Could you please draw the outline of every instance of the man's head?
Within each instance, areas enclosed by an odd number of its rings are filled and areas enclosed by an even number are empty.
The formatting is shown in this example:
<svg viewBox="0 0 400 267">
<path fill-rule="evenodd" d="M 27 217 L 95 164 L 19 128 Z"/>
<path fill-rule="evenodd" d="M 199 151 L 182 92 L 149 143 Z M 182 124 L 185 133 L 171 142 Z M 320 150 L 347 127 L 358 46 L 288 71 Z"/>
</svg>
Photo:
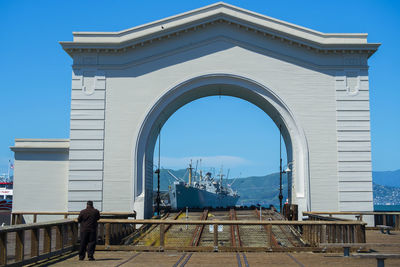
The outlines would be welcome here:
<svg viewBox="0 0 400 267">
<path fill-rule="evenodd" d="M 88 202 L 87 200 L 87 207 L 93 207 L 93 201 L 89 200 Z"/>
</svg>

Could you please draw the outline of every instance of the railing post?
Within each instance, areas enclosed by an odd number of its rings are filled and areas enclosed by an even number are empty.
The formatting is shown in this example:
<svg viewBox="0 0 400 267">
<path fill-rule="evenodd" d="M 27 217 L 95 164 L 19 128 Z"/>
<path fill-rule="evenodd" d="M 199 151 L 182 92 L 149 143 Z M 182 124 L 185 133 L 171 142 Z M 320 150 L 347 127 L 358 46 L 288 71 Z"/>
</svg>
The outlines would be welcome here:
<svg viewBox="0 0 400 267">
<path fill-rule="evenodd" d="M 217 252 L 218 250 L 218 226 L 219 225 L 215 224 L 213 226 L 213 235 L 214 247 L 214 251 Z"/>
<path fill-rule="evenodd" d="M 163 239 L 165 239 L 165 235 L 164 224 L 160 224 L 160 251 L 164 251 L 164 244 L 165 240 Z"/>
<path fill-rule="evenodd" d="M 45 227 L 44 230 L 44 235 L 43 246 L 43 250 L 44 254 L 52 252 L 51 251 L 51 227 Z"/>
<path fill-rule="evenodd" d="M 387 226 L 385 225 L 387 225 L 386 214 L 383 214 L 383 225 Z"/>
<path fill-rule="evenodd" d="M 273 246 L 272 230 L 272 226 L 273 225 L 270 224 L 266 225 L 267 236 L 269 244 L 269 247 L 272 248 Z"/>
<path fill-rule="evenodd" d="M 327 225 L 322 225 L 321 228 L 321 243 L 326 243 L 327 239 L 326 236 L 327 238 L 326 234 L 327 230 Z"/>
<path fill-rule="evenodd" d="M 77 244 L 78 236 L 78 224 L 74 222 L 75 223 L 71 223 L 70 225 L 71 241 L 71 245 L 74 246 Z"/>
<path fill-rule="evenodd" d="M 16 221 L 16 215 L 13 213 L 12 212 L 11 219 L 11 225 L 15 225 Z"/>
<path fill-rule="evenodd" d="M 37 214 L 33 214 L 33 223 L 36 223 L 37 221 Z"/>
<path fill-rule="evenodd" d="M 111 227 L 110 223 L 106 223 L 105 226 L 105 245 L 106 247 L 110 245 L 111 228 Z"/>
<path fill-rule="evenodd" d="M 39 228 L 36 228 L 31 230 L 31 258 L 35 257 L 39 255 Z"/>
<path fill-rule="evenodd" d="M 102 241 L 104 242 L 104 225 L 105 224 L 101 223 L 99 225 L 99 235 Z"/>
<path fill-rule="evenodd" d="M 23 216 L 22 214 L 18 214 L 17 217 L 17 224 L 22 224 L 22 220 Z"/>
<path fill-rule="evenodd" d="M 0 235 L 0 265 L 5 266 L 7 262 L 7 232 L 1 232 Z"/>
<path fill-rule="evenodd" d="M 64 219 L 67 219 L 68 218 L 68 214 L 66 212 L 64 215 Z"/>
<path fill-rule="evenodd" d="M 20 262 L 23 261 L 24 257 L 24 230 L 18 230 L 17 232 L 16 230 L 16 235 L 15 252 L 15 260 L 16 262 Z"/>
<path fill-rule="evenodd" d="M 400 215 L 396 215 L 395 218 L 395 230 L 400 230 Z"/>
<path fill-rule="evenodd" d="M 62 226 L 64 225 L 57 225 L 56 228 L 56 248 L 54 249 L 59 250 L 61 250 L 63 247 L 63 228 Z"/>
</svg>

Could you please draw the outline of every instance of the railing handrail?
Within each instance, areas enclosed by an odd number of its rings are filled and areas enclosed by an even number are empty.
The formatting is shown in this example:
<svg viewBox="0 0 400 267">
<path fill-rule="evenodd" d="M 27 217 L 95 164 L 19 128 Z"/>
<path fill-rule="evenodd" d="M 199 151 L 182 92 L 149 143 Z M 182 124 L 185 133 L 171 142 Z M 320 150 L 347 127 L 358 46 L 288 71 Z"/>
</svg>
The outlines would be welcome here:
<svg viewBox="0 0 400 267">
<path fill-rule="evenodd" d="M 137 224 L 162 224 L 189 225 L 211 225 L 215 224 L 222 225 L 350 225 L 366 225 L 367 223 L 360 221 L 304 221 L 284 221 L 276 220 L 272 221 L 246 220 L 232 220 L 228 221 L 214 220 L 188 220 L 190 221 L 182 220 L 146 220 L 118 219 L 100 219 L 98 223 L 115 223 L 120 224 L 124 223 Z"/>
<path fill-rule="evenodd" d="M 310 212 L 303 212 L 303 216 L 307 216 L 308 214 L 315 215 L 357 215 L 400 215 L 400 212 L 378 212 L 364 211 L 366 212 L 359 211 L 361 212 L 355 211 L 351 211 L 333 212 L 317 211 L 314 211 Z"/>
<path fill-rule="evenodd" d="M 75 212 L 61 212 L 43 211 L 13 211 L 12 214 L 19 215 L 79 215 L 80 212 L 79 211 Z M 130 212 L 100 212 L 100 215 L 110 215 L 110 216 L 114 215 L 119 216 L 124 216 L 133 217 L 137 214 Z"/>
<path fill-rule="evenodd" d="M 59 220 L 56 220 L 52 221 L 35 223 L 23 224 L 13 225 L 0 227 L 0 233 L 8 232 L 12 232 L 24 230 L 29 230 L 47 227 L 50 227 L 62 225 L 74 223 L 76 223 L 76 219 L 63 219 Z"/>
</svg>

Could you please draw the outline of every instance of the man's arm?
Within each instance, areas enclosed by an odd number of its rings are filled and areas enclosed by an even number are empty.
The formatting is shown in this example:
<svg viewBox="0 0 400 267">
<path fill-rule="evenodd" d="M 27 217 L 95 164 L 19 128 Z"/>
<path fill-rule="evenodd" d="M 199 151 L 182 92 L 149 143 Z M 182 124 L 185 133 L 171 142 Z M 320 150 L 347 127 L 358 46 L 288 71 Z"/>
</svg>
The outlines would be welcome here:
<svg viewBox="0 0 400 267">
<path fill-rule="evenodd" d="M 100 218 L 100 214 L 98 210 L 96 210 L 96 220 L 97 222 Z"/>
<path fill-rule="evenodd" d="M 78 223 L 81 223 L 83 218 L 82 213 L 82 211 L 81 211 L 78 217 Z"/>
</svg>

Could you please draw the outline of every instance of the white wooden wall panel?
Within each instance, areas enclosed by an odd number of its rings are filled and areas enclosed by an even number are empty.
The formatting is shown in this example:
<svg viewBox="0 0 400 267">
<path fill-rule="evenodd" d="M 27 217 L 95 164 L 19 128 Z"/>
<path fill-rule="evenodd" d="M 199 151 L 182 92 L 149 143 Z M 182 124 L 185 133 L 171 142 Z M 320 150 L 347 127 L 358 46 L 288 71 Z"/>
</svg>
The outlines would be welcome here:
<svg viewBox="0 0 400 267">
<path fill-rule="evenodd" d="M 368 141 L 346 142 L 338 142 L 338 151 L 371 151 L 371 143 L 368 139 Z"/>
<path fill-rule="evenodd" d="M 70 133 L 70 137 L 71 139 L 80 140 L 103 140 L 104 138 L 104 131 L 102 130 L 71 130 Z"/>
<path fill-rule="evenodd" d="M 104 141 L 102 140 L 71 140 L 70 152 L 72 150 L 94 150 L 103 149 L 104 145 Z"/>
<path fill-rule="evenodd" d="M 95 171 L 91 170 L 87 171 L 81 170 L 82 171 L 75 170 L 77 171 L 73 171 L 69 176 L 69 181 L 75 180 L 79 181 L 84 180 L 82 181 L 92 180 L 101 181 L 103 178 L 103 171 Z"/>
<path fill-rule="evenodd" d="M 77 191 L 69 191 L 68 196 L 69 201 L 81 201 L 86 202 L 87 200 L 98 201 L 102 201 L 102 191 L 94 191 L 84 190 L 81 190 Z"/>
<path fill-rule="evenodd" d="M 99 100 L 95 100 L 89 99 L 91 100 L 76 100 L 71 102 L 71 109 L 78 109 L 84 110 L 89 109 L 87 110 L 96 109 L 103 110 L 105 106 L 104 100 L 103 99 Z"/>
<path fill-rule="evenodd" d="M 70 192 L 75 190 L 76 191 L 84 191 L 82 190 L 89 191 L 101 191 L 102 189 L 102 181 L 76 181 L 74 180 L 69 182 L 69 188 Z"/>
<path fill-rule="evenodd" d="M 69 210 L 78 211 L 79 211 L 86 208 L 86 201 L 69 201 L 68 206 L 69 204 Z M 97 209 L 101 211 L 103 209 L 102 206 L 102 201 L 93 201 L 94 207 Z"/>
<path fill-rule="evenodd" d="M 353 111 L 338 110 L 337 113 L 337 120 L 340 121 L 346 120 L 347 121 L 368 121 L 370 120 L 370 116 L 369 111 L 357 111 L 351 110 Z"/>
<path fill-rule="evenodd" d="M 350 100 L 337 100 L 337 110 L 344 111 L 353 111 L 351 110 L 358 111 L 369 111 L 369 101 L 354 100 L 352 99 Z"/>
<path fill-rule="evenodd" d="M 345 71 L 336 73 L 335 81 L 336 95 L 338 154 L 338 169 L 340 210 L 344 211 L 355 210 L 360 210 L 371 211 L 373 208 L 372 183 L 371 145 L 369 103 L 369 97 L 368 78 L 361 71 L 357 70 Z M 346 76 L 350 72 L 350 79 Z"/>
<path fill-rule="evenodd" d="M 104 130 L 104 120 L 73 120 L 75 121 L 71 121 L 71 125 L 70 126 L 71 130 L 89 130 L 93 129 Z"/>
<path fill-rule="evenodd" d="M 347 91 L 348 90 L 337 90 L 336 97 L 337 100 L 360 100 L 369 101 L 369 92 L 368 90 L 360 91 L 355 95 L 349 95 Z"/>
<path fill-rule="evenodd" d="M 98 201 L 102 210 L 103 171 L 104 169 L 104 129 L 106 81 L 104 73 L 95 69 L 89 69 L 87 70 L 77 70 L 73 73 L 71 101 L 71 120 L 70 143 L 70 151 L 69 156 L 70 162 L 68 190 L 69 190 L 69 210 L 74 211 L 79 210 L 76 201 L 81 202 L 86 202 L 87 200 Z"/>
<path fill-rule="evenodd" d="M 373 207 L 371 201 L 341 201 L 340 204 L 339 209 L 340 207 L 340 211 L 371 211 Z"/>
<path fill-rule="evenodd" d="M 104 120 L 104 110 L 71 110 L 71 120 Z"/>
<path fill-rule="evenodd" d="M 358 122 L 352 121 L 338 121 L 337 123 L 337 127 L 338 131 L 369 131 L 370 129 L 370 122 L 368 121 L 356 121 Z"/>
<path fill-rule="evenodd" d="M 338 170 L 340 172 L 370 172 L 372 171 L 372 167 L 371 162 L 340 162 L 340 160 L 339 159 Z"/>
<path fill-rule="evenodd" d="M 341 178 L 341 182 L 355 182 L 360 181 L 367 182 L 371 182 L 372 178 L 372 173 L 369 171 L 360 172 L 354 171 L 347 171 L 343 172 L 339 172 L 339 177 Z"/>
<path fill-rule="evenodd" d="M 371 201 L 372 197 L 372 190 L 368 192 L 342 192 L 340 193 L 341 197 L 341 201 L 345 202 L 346 201 L 354 202 L 357 201 Z"/>
<path fill-rule="evenodd" d="M 72 100 L 104 100 L 105 98 L 105 91 L 95 91 L 92 95 L 88 95 L 84 94 L 81 90 L 72 90 L 71 96 Z"/>
<path fill-rule="evenodd" d="M 371 161 L 371 152 L 367 151 L 362 152 L 354 151 L 350 151 L 346 152 L 338 152 L 340 162 L 358 162 L 363 161 L 361 162 L 367 161 Z"/>
<path fill-rule="evenodd" d="M 71 150 L 69 156 L 70 160 L 89 160 L 94 159 L 99 160 L 103 160 L 104 151 L 102 150 Z"/>
<path fill-rule="evenodd" d="M 349 182 L 345 181 L 341 181 L 339 184 L 339 191 L 342 192 L 355 192 L 359 191 L 363 192 L 367 191 L 367 192 L 371 191 L 372 183 L 373 182 L 367 181 L 368 182 L 362 181 L 355 182 L 353 181 Z"/>
<path fill-rule="evenodd" d="M 338 131 L 338 141 L 370 141 L 370 132 L 368 131 Z"/>
<path fill-rule="evenodd" d="M 71 160 L 70 158 L 70 171 L 79 170 L 102 170 L 103 168 L 103 161 L 101 160 Z"/>
</svg>

